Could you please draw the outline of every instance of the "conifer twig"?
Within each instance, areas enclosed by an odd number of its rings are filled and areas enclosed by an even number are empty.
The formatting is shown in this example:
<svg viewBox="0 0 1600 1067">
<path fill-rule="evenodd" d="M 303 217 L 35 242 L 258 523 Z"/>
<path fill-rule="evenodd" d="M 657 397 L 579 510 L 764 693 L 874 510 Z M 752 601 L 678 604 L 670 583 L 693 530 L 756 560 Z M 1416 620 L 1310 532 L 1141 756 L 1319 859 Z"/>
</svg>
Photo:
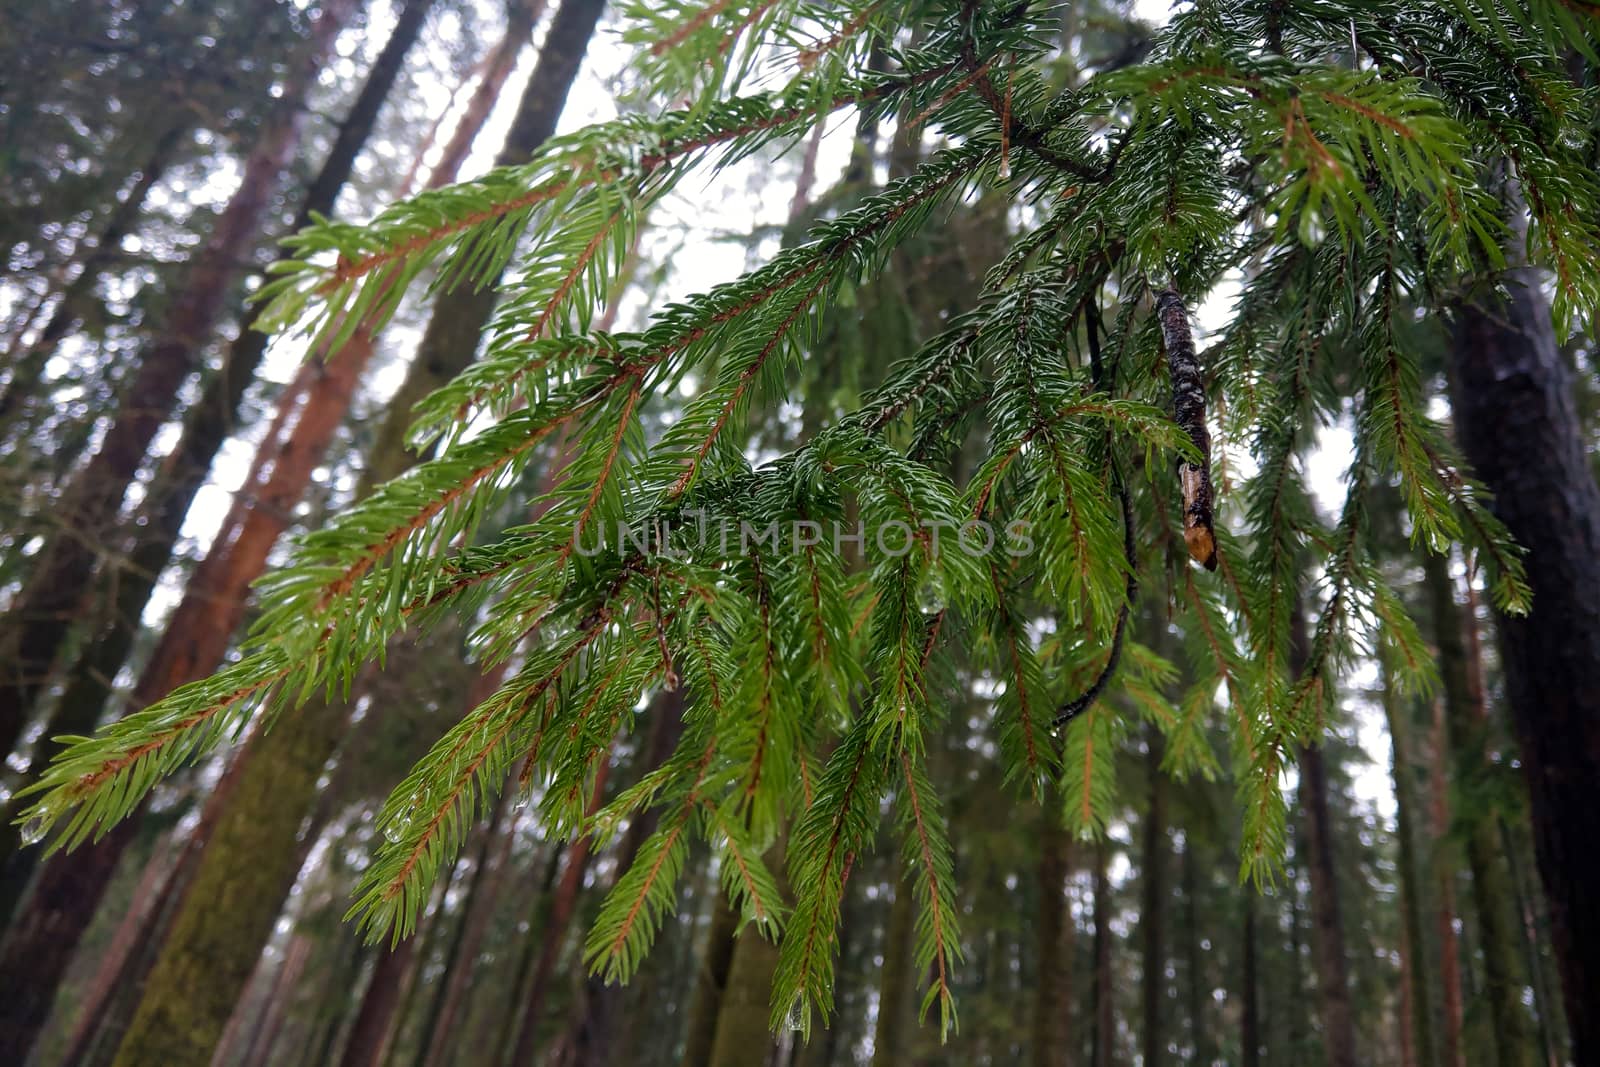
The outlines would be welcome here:
<svg viewBox="0 0 1600 1067">
<path fill-rule="evenodd" d="M 1173 391 L 1175 421 L 1188 435 L 1200 454 L 1201 462 L 1197 464 L 1186 459 L 1180 460 L 1178 471 L 1182 496 L 1184 539 L 1191 557 L 1213 572 L 1218 568 L 1217 546 L 1213 521 L 1213 492 L 1210 475 L 1210 438 L 1205 422 L 1206 413 L 1203 378 L 1183 299 L 1175 290 L 1167 289 L 1157 296 L 1157 308 Z"/>
<path fill-rule="evenodd" d="M 1122 513 L 1124 540 L 1123 548 L 1127 574 L 1124 600 L 1119 609 L 1107 662 L 1092 684 L 1080 696 L 1062 704 L 1051 724 L 1053 729 L 1058 729 L 1088 709 L 1107 688 L 1119 666 L 1132 605 L 1138 593 L 1137 547 L 1131 502 L 1126 483 L 1109 440 L 1108 453 Z M 1106 383 L 1099 339 L 1100 318 L 1092 294 L 1086 306 L 1087 335 L 1092 377 L 1097 392 L 1106 390 Z"/>
</svg>

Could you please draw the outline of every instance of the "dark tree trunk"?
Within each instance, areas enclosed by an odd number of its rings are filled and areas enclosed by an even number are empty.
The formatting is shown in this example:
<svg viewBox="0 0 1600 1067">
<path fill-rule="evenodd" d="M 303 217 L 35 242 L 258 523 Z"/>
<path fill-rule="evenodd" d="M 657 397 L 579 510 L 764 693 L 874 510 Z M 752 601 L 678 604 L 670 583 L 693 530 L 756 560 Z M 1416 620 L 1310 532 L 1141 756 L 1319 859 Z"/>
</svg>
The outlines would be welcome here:
<svg viewBox="0 0 1600 1067">
<path fill-rule="evenodd" d="M 1110 928 L 1111 896 L 1112 891 L 1108 875 L 1109 851 L 1103 839 L 1095 842 L 1094 898 L 1093 907 L 1094 928 L 1093 947 L 1094 973 L 1093 1002 L 1094 1007 L 1092 1067 L 1112 1067 L 1115 1033 L 1115 1009 L 1112 985 L 1112 932 Z"/>
<path fill-rule="evenodd" d="M 1433 1028 L 1433 999 L 1424 922 L 1421 873 L 1417 857 L 1414 797 L 1412 786 L 1413 765 L 1410 753 L 1410 732 L 1391 678 L 1385 668 L 1382 683 L 1382 698 L 1392 743 L 1391 779 L 1395 797 L 1398 846 L 1398 867 L 1403 925 L 1403 952 L 1405 961 L 1410 1026 L 1415 1060 L 1428 1067 L 1435 1063 Z"/>
<path fill-rule="evenodd" d="M 1434 863 L 1437 888 L 1437 906 L 1436 927 L 1439 941 L 1442 1017 L 1440 1044 L 1441 1063 L 1446 1067 L 1459 1067 L 1463 1062 L 1462 1035 L 1463 1017 L 1462 972 L 1459 942 L 1455 928 L 1456 913 L 1455 872 L 1441 850 L 1437 850 Z M 1436 701 L 1433 707 L 1433 750 L 1430 771 L 1431 828 L 1436 839 L 1443 840 L 1448 836 L 1450 819 L 1447 795 L 1446 750 L 1443 705 Z"/>
<path fill-rule="evenodd" d="M 1444 693 L 1446 730 L 1457 795 L 1466 799 L 1456 805 L 1456 822 L 1463 838 L 1472 884 L 1472 898 L 1484 968 L 1485 990 L 1491 1012 L 1493 1036 L 1499 1067 L 1532 1067 L 1538 1056 L 1532 1022 L 1521 1000 L 1525 982 L 1519 958 L 1515 895 L 1500 850 L 1497 814 L 1490 798 L 1470 795 L 1483 788 L 1490 773 L 1482 708 L 1474 694 L 1462 620 L 1446 558 L 1430 553 L 1424 563 L 1433 616 L 1439 672 Z"/>
<path fill-rule="evenodd" d="M 443 986 L 425 1020 L 418 1042 L 417 1067 L 433 1067 L 447 1062 L 455 1020 L 470 984 L 476 960 L 498 894 L 499 880 L 508 857 L 513 834 L 502 826 L 515 791 L 515 784 L 511 783 L 503 792 L 485 828 L 474 865 L 472 881 L 462 906 L 462 914 L 445 954 L 442 975 Z"/>
<path fill-rule="evenodd" d="M 413 936 L 393 946 L 383 946 L 361 1001 L 359 1010 L 339 1062 L 341 1067 L 380 1067 L 401 998 L 401 993 L 416 962 L 417 937 Z"/>
<path fill-rule="evenodd" d="M 913 1012 L 912 998 L 915 981 L 914 949 L 917 908 L 912 876 L 903 870 L 895 884 L 894 896 L 884 937 L 883 962 L 879 977 L 879 998 L 873 1045 L 872 1067 L 898 1067 L 907 1062 L 907 1047 Z M 747 931 L 740 939 L 758 936 L 752 931 Z"/>
<path fill-rule="evenodd" d="M 1244 886 L 1243 891 L 1243 930 L 1241 958 L 1241 1014 L 1240 1019 L 1241 1067 L 1260 1067 L 1261 1029 L 1258 993 L 1259 979 L 1258 973 L 1257 890 L 1252 886 Z"/>
<path fill-rule="evenodd" d="M 1324 1055 L 1329 1067 L 1356 1067 L 1355 1032 L 1345 949 L 1344 931 L 1335 858 L 1326 766 L 1320 742 L 1300 748 L 1299 807 L 1302 813 L 1305 842 L 1304 865 L 1311 885 L 1312 951 L 1315 963 Z M 1304 672 L 1310 647 L 1303 608 L 1298 594 L 1291 616 L 1291 669 L 1298 679 Z"/>
<path fill-rule="evenodd" d="M 697 966 L 686 1021 L 684 1053 L 681 1062 L 684 1067 L 705 1067 L 710 1063 L 711 1049 L 715 1040 L 717 1020 L 732 964 L 740 918 L 722 893 L 717 892 L 705 944 Z"/>
<path fill-rule="evenodd" d="M 0 662 L 7 664 L 0 682 L 0 751 L 13 749 L 79 615 L 99 561 L 99 550 L 111 536 L 127 490 L 143 464 L 149 444 L 167 420 L 183 384 L 195 372 L 258 234 L 279 182 L 297 147 L 305 97 L 338 30 L 354 9 L 355 0 L 325 5 L 305 54 L 296 59 L 272 115 L 243 165 L 241 182 L 190 265 L 155 341 L 146 347 L 113 422 L 96 453 L 62 493 L 55 509 L 62 533 L 49 539 L 38 555 L 38 564 L 0 622 Z"/>
<path fill-rule="evenodd" d="M 1141 833 L 1143 838 L 1141 865 L 1142 902 L 1139 920 L 1142 967 L 1142 1047 L 1145 1067 L 1157 1067 L 1166 1060 L 1167 1045 L 1165 1028 L 1167 983 L 1166 978 L 1165 909 L 1167 901 L 1166 778 L 1161 770 L 1162 746 L 1160 736 L 1152 729 L 1147 734 L 1146 772 L 1149 780 L 1147 808 Z"/>
<path fill-rule="evenodd" d="M 1600 1062 L 1600 916 L 1591 899 L 1600 874 L 1600 718 L 1600 570 L 1600 494 L 1585 446 L 1588 438 L 1573 401 L 1569 370 L 1563 362 L 1537 276 L 1526 270 L 1505 274 L 1503 291 L 1482 290 L 1454 308 L 1452 401 L 1463 450 L 1492 494 L 1491 507 L 1526 552 L 1523 558 L 1534 599 L 1529 616 L 1498 616 L 1507 692 L 1528 784 L 1537 860 L 1550 906 L 1553 936 L 1576 1062 Z"/>
<path fill-rule="evenodd" d="M 545 1016 L 547 988 L 568 935 L 592 852 L 592 836 L 585 835 L 567 849 L 565 869 L 552 897 L 543 928 L 539 933 L 539 952 L 533 963 L 512 1058 L 512 1064 L 534 1063 L 540 1028 Z M 588 808 L 591 814 L 601 806 L 612 761 L 608 758 L 600 762 Z"/>
<path fill-rule="evenodd" d="M 583 995 L 572 1030 L 570 1043 L 574 1053 L 574 1067 L 604 1067 L 616 1061 L 615 1050 L 622 1046 L 617 1033 L 624 1023 L 624 999 L 628 990 L 620 984 L 608 984 L 596 975 L 586 979 Z M 651 702 L 648 712 L 650 726 L 638 764 L 644 773 L 650 773 L 664 764 L 675 749 L 683 731 L 683 692 L 679 690 L 661 690 Z M 659 809 L 649 808 L 637 814 L 629 823 L 616 850 L 615 861 L 616 878 L 620 879 L 632 865 L 640 850 L 659 824 Z"/>
<path fill-rule="evenodd" d="M 1215 1059 L 1214 1037 L 1207 1018 L 1213 985 L 1208 976 L 1198 905 L 1200 875 L 1197 871 L 1196 844 L 1193 835 L 1187 835 L 1181 862 L 1181 872 L 1186 932 L 1190 1035 L 1194 1061 L 1200 1064 L 1212 1064 Z M 1254 886 L 1244 886 L 1243 892 L 1254 892 Z"/>
<path fill-rule="evenodd" d="M 1033 1067 L 1067 1067 L 1075 1061 L 1071 1044 L 1072 982 L 1071 963 L 1073 952 L 1071 914 L 1065 894 L 1065 884 L 1070 871 L 1071 839 L 1054 811 L 1046 810 L 1040 837 L 1040 849 L 1037 867 L 1039 910 L 1035 934 L 1039 948 L 1039 962 L 1035 991 L 1032 1048 Z"/>
<path fill-rule="evenodd" d="M 1301 780 L 1298 803 L 1305 816 L 1306 864 L 1311 886 L 1312 946 L 1317 976 L 1318 999 L 1325 1057 L 1329 1067 L 1356 1067 L 1355 1038 L 1337 875 L 1333 851 L 1326 767 L 1320 744 L 1302 748 L 1299 763 Z"/>
</svg>

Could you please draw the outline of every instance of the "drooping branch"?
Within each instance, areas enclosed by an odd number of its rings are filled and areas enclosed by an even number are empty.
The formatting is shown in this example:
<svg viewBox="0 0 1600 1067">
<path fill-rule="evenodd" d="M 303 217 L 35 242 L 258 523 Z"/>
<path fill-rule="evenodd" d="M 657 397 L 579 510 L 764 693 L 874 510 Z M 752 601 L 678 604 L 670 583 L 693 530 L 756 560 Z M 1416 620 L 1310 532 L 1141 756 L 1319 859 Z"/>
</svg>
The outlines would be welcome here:
<svg viewBox="0 0 1600 1067">
<path fill-rule="evenodd" d="M 1183 298 L 1175 290 L 1167 289 L 1157 296 L 1157 310 L 1173 389 L 1174 419 L 1199 450 L 1201 462 L 1197 464 L 1187 459 L 1180 460 L 1178 470 L 1183 506 L 1183 533 L 1190 557 L 1214 572 L 1218 567 L 1217 546 L 1213 521 L 1213 492 L 1210 474 L 1210 440 L 1205 421 L 1206 413 L 1203 377 Z"/>
</svg>

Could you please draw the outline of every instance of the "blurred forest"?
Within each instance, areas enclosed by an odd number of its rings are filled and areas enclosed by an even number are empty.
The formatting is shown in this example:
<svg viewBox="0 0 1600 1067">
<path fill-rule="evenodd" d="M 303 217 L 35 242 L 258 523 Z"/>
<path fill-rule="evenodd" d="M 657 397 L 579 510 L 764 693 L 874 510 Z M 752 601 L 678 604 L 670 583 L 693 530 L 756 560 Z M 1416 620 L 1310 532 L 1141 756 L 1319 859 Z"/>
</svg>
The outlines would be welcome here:
<svg viewBox="0 0 1600 1067">
<path fill-rule="evenodd" d="M 895 843 L 896 807 L 872 808 L 883 844 L 849 855 L 842 880 L 832 1016 L 771 1030 L 769 1006 L 779 954 L 728 880 L 739 849 L 687 845 L 652 950 L 624 985 L 592 972 L 585 942 L 608 894 L 653 841 L 661 808 L 572 827 L 514 783 L 469 817 L 405 937 L 371 936 L 346 917 L 385 834 L 384 802 L 434 744 L 516 672 L 475 634 L 482 606 L 403 630 L 382 658 L 283 711 L 273 726 L 174 766 L 125 817 L 66 851 L 42 846 L 76 829 L 23 818 L 34 785 L 66 746 L 231 662 L 261 613 L 252 583 L 292 556 L 289 545 L 419 462 L 406 433 L 420 402 L 468 369 L 495 311 L 496 285 L 398 285 L 386 315 L 348 310 L 335 337 L 264 331 L 259 291 L 273 262 L 303 252 L 282 241 L 322 217 L 362 223 L 399 199 L 531 159 L 557 134 L 662 111 L 662 30 L 584 0 L 0 0 L 0 740 L 5 822 L 0 862 L 0 1062 L 21 1065 L 649 1065 L 1294 1064 L 1540 1067 L 1577 1062 L 1574 975 L 1600 975 L 1591 929 L 1557 935 L 1492 583 L 1481 545 L 1419 540 L 1405 480 L 1376 479 L 1362 499 L 1374 576 L 1417 623 L 1419 669 L 1376 638 L 1331 656 L 1326 711 L 1273 778 L 1289 800 L 1280 862 L 1251 879 L 1228 688 L 1189 664 L 1233 606 L 1198 612 L 1173 489 L 1135 501 L 1146 566 L 1131 605 L 1126 661 L 1064 758 L 1099 763 L 1022 788 L 998 750 L 1006 687 L 982 657 L 996 637 L 963 630 L 937 695 L 944 721 L 921 740 L 948 833 L 959 964 L 922 952 L 930 903 Z M 643 330 L 651 313 L 759 266 L 914 172 L 951 140 L 907 116 L 843 110 L 648 201 L 589 305 L 560 311 L 584 330 Z M 890 380 L 893 367 L 956 322 L 1036 220 L 998 184 L 975 186 L 884 255 L 889 266 L 819 314 L 776 402 L 750 407 L 741 448 L 756 461 L 800 448 Z M 1158 46 L 1167 11 L 1108 0 L 1072 0 L 1035 21 L 1052 29 L 1032 62 L 1056 91 L 1138 67 Z M 677 684 L 653 684 L 577 786 L 579 815 L 650 783 L 694 725 Z M 1353 416 L 1334 399 L 1351 372 L 1322 368 L 1292 453 L 1304 477 L 1304 530 L 1341 531 Z M 1586 319 L 1558 351 L 1587 485 L 1558 522 L 1593 498 L 1594 353 Z M 538 518 L 556 460 L 532 464 L 457 540 L 498 537 Z M 1411 337 L 1430 417 L 1456 434 L 1445 382 L 1453 334 Z M 1225 292 L 1185 294 L 1205 354 L 1246 297 L 1236 271 Z M 1328 604 L 1293 593 L 1287 661 L 1298 669 L 1320 652 Z M 1243 523 L 1240 436 L 1218 429 L 1218 525 Z M 687 375 L 639 420 L 644 440 L 661 440 L 716 374 Z M 1559 721 L 1588 725 L 1552 740 L 1597 771 L 1595 694 Z M 948 1035 L 921 1007 L 931 965 L 961 1011 Z M 782 5 L 856 33 L 879 5 Z M 730 16 L 719 3 L 662 5 L 659 19 L 688 31 Z M 1591 62 L 1573 48 L 1568 63 L 1598 159 Z M 1565 837 L 1575 900 L 1592 895 L 1598 855 Z M 783 828 L 757 844 L 787 897 Z M 493 269 L 517 278 L 545 253 L 528 239 Z M 900 56 L 879 42 L 859 48 L 863 70 L 895 71 Z M 1131 448 L 1122 462 L 1140 484 L 1170 461 Z M 950 452 L 959 481 L 986 461 L 963 437 Z M 911 49 L 937 20 L 889 28 Z M 1596 629 L 1595 605 L 1552 626 Z M 1315 2 L 1244 4 L 1294 14 Z M 739 5 L 752 25 L 772 5 Z M 1098 361 L 1099 304 L 1087 334 Z"/>
</svg>

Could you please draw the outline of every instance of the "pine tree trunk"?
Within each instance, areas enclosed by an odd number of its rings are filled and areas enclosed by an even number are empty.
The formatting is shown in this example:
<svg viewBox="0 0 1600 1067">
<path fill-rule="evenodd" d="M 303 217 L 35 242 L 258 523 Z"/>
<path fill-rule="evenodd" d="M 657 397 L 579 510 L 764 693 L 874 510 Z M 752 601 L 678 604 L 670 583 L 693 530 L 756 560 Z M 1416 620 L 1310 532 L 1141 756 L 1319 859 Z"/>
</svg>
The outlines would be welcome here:
<svg viewBox="0 0 1600 1067">
<path fill-rule="evenodd" d="M 376 964 L 360 1003 L 360 1007 L 339 1062 L 341 1067 L 380 1067 L 401 998 L 401 992 L 416 963 L 418 937 L 414 935 L 392 946 L 381 946 Z"/>
<path fill-rule="evenodd" d="M 1166 1060 L 1167 1045 L 1165 1032 L 1166 1000 L 1166 976 L 1165 911 L 1168 896 L 1166 880 L 1166 777 L 1160 769 L 1163 746 L 1159 735 L 1152 729 L 1147 732 L 1148 804 L 1141 833 L 1143 838 L 1141 865 L 1142 902 L 1139 923 L 1141 940 L 1142 1024 L 1143 1061 L 1146 1067 L 1156 1067 Z"/>
<path fill-rule="evenodd" d="M 592 853 L 593 837 L 586 835 L 567 848 L 566 863 L 561 880 L 552 897 L 543 928 L 539 933 L 540 948 L 531 970 L 520 1024 L 511 1060 L 514 1065 L 534 1062 L 540 1028 L 544 1020 L 547 989 L 558 959 L 565 945 Z M 588 808 L 590 814 L 598 810 L 604 799 L 605 787 L 612 761 L 608 758 L 600 762 Z"/>
<path fill-rule="evenodd" d="M 574 1067 L 606 1067 L 616 1061 L 614 1050 L 622 1046 L 616 1035 L 624 1017 L 624 1001 L 629 989 L 621 984 L 607 983 L 598 976 L 589 976 L 569 1037 Z M 684 692 L 680 689 L 658 691 L 647 710 L 650 726 L 638 761 L 643 773 L 653 772 L 667 762 L 683 733 Z M 631 867 L 640 850 L 659 824 L 659 809 L 652 807 L 638 813 L 629 823 L 616 850 L 614 864 L 618 880 Z"/>
<path fill-rule="evenodd" d="M 1108 873 L 1109 852 L 1104 839 L 1095 842 L 1094 899 L 1093 907 L 1094 929 L 1093 948 L 1094 970 L 1093 1003 L 1094 1007 L 1092 1067 L 1112 1067 L 1115 1038 L 1115 1009 L 1112 982 L 1112 932 L 1110 928 L 1111 888 Z"/>
<path fill-rule="evenodd" d="M 872 1067 L 898 1067 L 907 1062 L 908 1040 L 913 1011 L 912 997 L 915 984 L 914 942 L 917 910 L 913 880 L 909 873 L 902 871 L 896 883 L 884 939 L 882 968 L 879 977 L 879 998 L 873 1045 Z M 750 932 L 738 938 L 740 943 L 756 934 Z"/>
<path fill-rule="evenodd" d="M 1208 1023 L 1208 1006 L 1211 1001 L 1212 984 L 1207 975 L 1197 899 L 1199 878 L 1195 856 L 1196 844 L 1193 836 L 1187 834 L 1181 862 L 1181 872 L 1186 936 L 1190 1029 L 1194 1062 L 1210 1066 L 1216 1059 L 1213 1034 Z M 1243 891 L 1254 892 L 1253 887 L 1245 886 Z"/>
<path fill-rule="evenodd" d="M 292 65 L 273 113 L 243 165 L 241 183 L 218 218 L 203 248 L 194 256 L 157 337 L 145 350 L 100 449 L 63 491 L 54 511 L 62 532 L 48 539 L 28 580 L 0 621 L 0 660 L 7 664 L 0 682 L 0 751 L 12 751 L 77 619 L 99 561 L 99 550 L 111 536 L 127 490 L 142 466 L 151 441 L 166 422 L 184 382 L 195 372 L 260 229 L 282 175 L 297 147 L 305 98 L 341 25 L 352 13 L 356 0 L 326 4 L 313 27 L 311 43 Z"/>
<path fill-rule="evenodd" d="M 745 926 L 736 938 L 726 986 L 717 1015 L 715 1034 L 708 1063 L 710 1067 L 755 1067 L 767 1061 L 774 1043 L 770 1025 L 770 1007 L 772 983 L 778 960 L 778 948 L 751 925 Z"/>
<path fill-rule="evenodd" d="M 533 908 L 529 918 L 527 932 L 520 940 L 522 945 L 507 997 L 499 1014 L 501 1022 L 492 1045 L 492 1058 L 485 1059 L 486 1063 L 501 1064 L 508 1060 L 517 1033 L 524 997 L 537 957 L 537 935 L 546 925 L 557 877 L 561 870 L 566 848 L 563 842 L 550 842 L 541 879 L 533 894 Z"/>
<path fill-rule="evenodd" d="M 291 937 L 286 945 L 284 958 L 272 982 L 272 986 L 241 1067 L 266 1067 L 271 1062 L 273 1048 L 281 1032 L 286 1014 L 311 948 L 311 941 L 303 935 L 296 934 Z"/>
<path fill-rule="evenodd" d="M 1430 552 L 1423 563 L 1430 596 L 1439 669 L 1444 697 L 1446 731 L 1458 795 L 1466 799 L 1456 805 L 1455 821 L 1463 833 L 1473 892 L 1473 905 L 1482 954 L 1497 1060 L 1500 1067 L 1532 1067 L 1538 1058 L 1532 1023 L 1521 1000 L 1525 983 L 1519 958 L 1515 895 L 1501 857 L 1497 815 L 1487 799 L 1469 795 L 1491 772 L 1485 748 L 1483 709 L 1475 698 L 1464 638 L 1463 619 L 1455 599 L 1455 591 L 1445 558 Z"/>
<path fill-rule="evenodd" d="M 1040 849 L 1037 867 L 1039 910 L 1035 933 L 1038 945 L 1039 960 L 1034 999 L 1032 1058 L 1034 1067 L 1068 1067 L 1077 1059 L 1072 1054 L 1071 1036 L 1072 992 L 1072 921 L 1064 886 L 1070 871 L 1071 839 L 1053 811 L 1046 810 L 1040 835 Z"/>
<path fill-rule="evenodd" d="M 703 950 L 696 971 L 686 1019 L 684 1052 L 681 1061 L 682 1067 L 705 1067 L 709 1064 L 723 997 L 727 987 L 735 949 L 740 919 L 723 893 L 717 892 Z"/>
<path fill-rule="evenodd" d="M 1593 682 L 1600 674 L 1600 490 L 1588 457 L 1587 435 L 1573 402 L 1569 369 L 1564 365 L 1537 275 L 1527 270 L 1506 273 L 1504 293 L 1484 288 L 1454 310 L 1452 404 L 1463 449 L 1491 494 L 1490 506 L 1526 552 L 1523 558 L 1534 599 L 1527 617 L 1498 616 L 1507 692 L 1528 785 L 1538 865 L 1550 906 L 1553 938 L 1577 1063 L 1600 1062 L 1600 915 L 1589 898 L 1600 876 L 1600 720 L 1600 694 Z"/>
<path fill-rule="evenodd" d="M 1398 869 L 1403 925 L 1402 953 L 1406 964 L 1407 1019 L 1411 1031 L 1414 1062 L 1430 1067 L 1435 1061 L 1433 1030 L 1433 1004 L 1423 917 L 1422 884 L 1416 850 L 1414 799 L 1411 788 L 1412 761 L 1409 748 L 1409 730 L 1390 676 L 1385 665 L 1382 681 L 1382 700 L 1392 744 L 1391 777 L 1396 805 L 1396 835 L 1398 839 Z"/>
<path fill-rule="evenodd" d="M 194 890 L 151 977 L 150 986 L 119 1055 L 119 1063 L 136 1064 L 162 1056 L 183 1064 L 210 1054 L 204 1043 L 215 1040 L 298 872 L 295 838 L 306 812 L 315 806 L 317 779 L 345 731 L 349 711 L 314 700 L 284 714 L 274 729 L 251 744 L 255 749 L 238 795 L 223 819 L 197 873 Z M 568 0 L 555 20 L 527 89 L 504 156 L 523 159 L 551 132 L 602 7 L 597 0 Z M 366 487 L 402 472 L 412 461 L 401 445 L 411 405 L 397 401 L 380 437 L 393 445 L 377 447 L 364 479 Z M 472 348 L 438 353 L 425 342 L 406 382 L 453 376 L 471 358 Z M 461 327 L 453 297 L 478 291 L 460 288 L 440 300 L 429 331 L 444 318 Z M 470 324 L 474 338 L 484 323 L 480 318 Z"/>
<path fill-rule="evenodd" d="M 1356 1061 L 1353 1010 L 1351 1005 L 1338 882 L 1332 844 L 1332 827 L 1325 762 L 1320 744 L 1301 748 L 1299 806 L 1305 815 L 1306 863 L 1311 885 L 1312 939 L 1325 1058 L 1330 1067 L 1355 1067 Z"/>
<path fill-rule="evenodd" d="M 257 495 L 251 517 L 259 521 L 241 531 L 227 553 L 217 552 L 234 531 L 226 523 L 195 573 L 152 658 L 141 674 L 130 705 L 135 711 L 218 666 L 242 615 L 247 587 L 263 570 L 269 550 L 283 529 L 344 413 L 373 341 L 368 333 L 364 349 L 314 366 L 321 374 L 320 389 L 310 395 L 294 436 L 276 455 L 271 482 Z M 109 685 L 130 649 L 154 584 L 169 563 L 190 505 L 203 484 L 215 455 L 235 426 L 238 408 L 264 354 L 268 340 L 249 315 L 221 370 L 212 376 L 186 420 L 184 433 L 152 483 L 145 527 L 132 554 L 134 565 L 117 577 L 116 608 L 104 632 L 85 649 L 68 676 L 68 688 L 51 713 L 45 737 L 91 733 L 105 711 Z M 296 230 L 317 215 L 331 212 L 417 39 L 434 0 L 409 0 L 353 104 L 320 171 L 306 191 L 296 221 Z M 0 833 L 0 865 L 7 865 L 18 844 L 9 803 L 1 815 L 6 825 Z M 30 871 L 38 852 L 32 852 L 20 876 L 9 873 L 0 892 L 0 906 L 14 905 L 15 884 Z M 46 742 L 29 765 L 29 779 L 46 766 L 59 747 Z"/>
<path fill-rule="evenodd" d="M 502 826 L 515 791 L 515 782 L 503 791 L 485 828 L 475 862 L 472 880 L 462 907 L 462 915 L 445 956 L 443 984 L 419 1037 L 416 1062 L 419 1067 L 433 1067 L 446 1063 L 456 1018 L 471 981 L 475 963 L 498 894 L 499 880 L 508 857 L 513 834 Z M 497 684 L 473 702 L 473 706 L 491 694 Z"/>
<path fill-rule="evenodd" d="M 1300 751 L 1299 809 L 1304 813 L 1305 863 L 1311 887 L 1312 937 L 1324 1053 L 1329 1067 L 1356 1067 L 1354 1019 L 1350 995 L 1342 913 L 1336 867 L 1326 767 L 1321 744 L 1303 745 Z M 1310 647 L 1302 604 L 1297 594 L 1291 617 L 1291 668 L 1296 678 L 1303 675 Z"/>
<path fill-rule="evenodd" d="M 1243 887 L 1243 928 L 1241 958 L 1241 1014 L 1240 1019 L 1241 1067 L 1259 1067 L 1262 1038 L 1258 992 L 1259 985 L 1258 966 L 1257 903 L 1258 892 L 1253 885 Z"/>
<path fill-rule="evenodd" d="M 1460 950 L 1455 928 L 1456 908 L 1454 872 L 1442 850 L 1438 850 L 1435 859 L 1438 903 L 1437 928 L 1440 947 L 1441 996 L 1443 1008 L 1440 1054 L 1443 1067 L 1461 1067 L 1463 1054 L 1462 1045 L 1463 1008 Z M 1450 822 L 1446 783 L 1445 756 L 1446 749 L 1443 704 L 1437 700 L 1434 704 L 1433 755 L 1430 778 L 1432 832 L 1436 841 L 1446 840 Z"/>
</svg>

